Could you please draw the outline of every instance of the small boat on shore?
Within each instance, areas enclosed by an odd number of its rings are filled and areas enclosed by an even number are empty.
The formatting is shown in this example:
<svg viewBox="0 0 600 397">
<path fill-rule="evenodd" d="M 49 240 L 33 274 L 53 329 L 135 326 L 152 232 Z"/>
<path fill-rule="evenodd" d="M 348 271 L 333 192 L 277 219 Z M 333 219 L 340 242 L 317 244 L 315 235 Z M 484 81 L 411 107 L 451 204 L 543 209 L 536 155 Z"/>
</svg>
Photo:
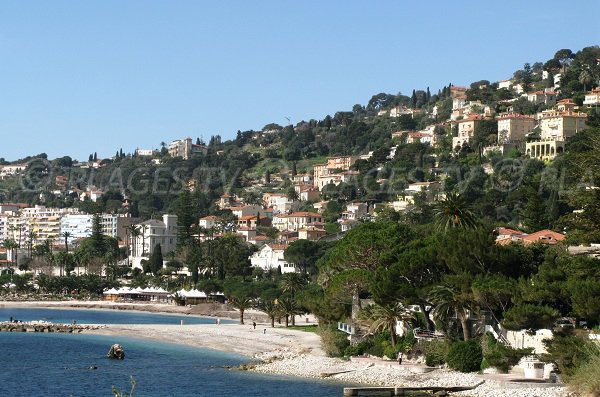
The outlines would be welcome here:
<svg viewBox="0 0 600 397">
<path fill-rule="evenodd" d="M 107 357 L 111 359 L 116 359 L 123 360 L 125 357 L 125 353 L 123 347 L 119 344 L 113 344 L 110 348 L 107 354 Z"/>
</svg>

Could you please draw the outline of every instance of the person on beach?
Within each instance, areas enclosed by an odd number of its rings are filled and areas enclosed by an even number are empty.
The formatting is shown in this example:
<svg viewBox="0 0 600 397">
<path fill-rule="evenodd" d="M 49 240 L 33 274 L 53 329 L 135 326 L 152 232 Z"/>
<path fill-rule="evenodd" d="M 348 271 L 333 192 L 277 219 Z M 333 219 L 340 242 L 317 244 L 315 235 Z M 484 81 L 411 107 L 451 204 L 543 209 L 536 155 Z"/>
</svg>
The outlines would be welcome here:
<svg viewBox="0 0 600 397">
<path fill-rule="evenodd" d="M 263 334 L 266 334 L 266 329 L 267 328 L 263 329 Z"/>
<path fill-rule="evenodd" d="M 256 322 L 253 322 L 252 326 L 253 324 L 253 329 L 256 329 Z"/>
<path fill-rule="evenodd" d="M 401 352 L 399 352 L 397 358 L 398 356 L 398 364 L 401 365 L 402 363 L 403 357 L 403 353 Z"/>
</svg>

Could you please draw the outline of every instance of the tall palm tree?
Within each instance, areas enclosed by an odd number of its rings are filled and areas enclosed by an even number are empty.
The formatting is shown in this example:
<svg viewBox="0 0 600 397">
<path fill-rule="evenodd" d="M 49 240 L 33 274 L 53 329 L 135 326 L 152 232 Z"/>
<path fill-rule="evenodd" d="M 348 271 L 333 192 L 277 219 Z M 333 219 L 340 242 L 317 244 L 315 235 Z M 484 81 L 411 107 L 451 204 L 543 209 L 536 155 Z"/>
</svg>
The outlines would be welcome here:
<svg viewBox="0 0 600 397">
<path fill-rule="evenodd" d="M 437 203 L 434 209 L 434 214 L 438 228 L 445 230 L 452 228 L 474 228 L 477 223 L 476 217 L 472 211 L 470 206 L 462 195 L 453 192 L 449 192 L 444 199 Z"/>
<path fill-rule="evenodd" d="M 587 84 L 590 84 L 593 80 L 592 76 L 588 70 L 583 70 L 580 74 L 578 78 L 579 82 L 583 85 L 583 89 L 585 93 L 587 90 L 586 91 Z"/>
<path fill-rule="evenodd" d="M 295 293 L 302 289 L 306 283 L 306 279 L 303 274 L 292 272 L 294 273 L 285 273 L 282 277 L 281 281 L 281 285 L 283 292 L 289 292 L 293 300 L 295 295 Z"/>
<path fill-rule="evenodd" d="M 65 251 L 68 255 L 69 251 L 68 244 L 68 240 L 71 236 L 72 238 L 72 233 L 66 231 L 62 233 L 61 234 L 61 235 L 64 239 L 65 249 Z"/>
<path fill-rule="evenodd" d="M 14 265 L 15 261 L 15 252 L 18 247 L 18 245 L 16 241 L 12 239 L 5 239 L 2 244 L 2 246 L 11 252 L 11 260 Z"/>
<path fill-rule="evenodd" d="M 126 231 L 128 231 L 128 236 L 130 236 L 129 245 L 130 243 L 130 252 L 132 256 L 136 256 L 136 239 L 141 235 L 140 231 L 140 227 L 134 224 L 129 224 L 131 225 L 126 226 Z"/>
<path fill-rule="evenodd" d="M 477 310 L 477 306 L 471 293 L 463 291 L 458 287 L 450 284 L 443 284 L 433 288 L 430 293 L 430 300 L 435 306 L 433 310 L 435 319 L 441 321 L 445 321 L 450 318 L 454 317 L 458 319 L 461 325 L 464 340 L 469 340 L 471 336 L 468 321 L 469 313 Z"/>
<path fill-rule="evenodd" d="M 33 242 L 37 237 L 37 233 L 33 231 L 30 231 L 27 236 L 28 238 L 28 248 L 29 258 L 31 258 L 32 254 Z"/>
<path fill-rule="evenodd" d="M 361 316 L 369 323 L 370 321 L 369 332 L 380 333 L 389 330 L 392 347 L 395 347 L 397 340 L 396 325 L 399 320 L 412 320 L 413 317 L 399 302 L 382 305 L 371 305 L 365 308 Z"/>
</svg>

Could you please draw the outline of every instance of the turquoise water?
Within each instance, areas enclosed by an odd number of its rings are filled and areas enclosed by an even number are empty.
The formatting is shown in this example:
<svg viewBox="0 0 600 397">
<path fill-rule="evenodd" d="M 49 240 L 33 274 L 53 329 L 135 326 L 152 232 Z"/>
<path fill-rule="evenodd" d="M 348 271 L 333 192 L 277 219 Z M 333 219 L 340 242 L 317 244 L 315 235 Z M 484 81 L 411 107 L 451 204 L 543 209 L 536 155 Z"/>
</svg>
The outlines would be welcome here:
<svg viewBox="0 0 600 397">
<path fill-rule="evenodd" d="M 151 313 L 110 310 L 87 310 L 65 309 L 41 308 L 5 308 L 0 308 L 0 321 L 7 321 L 11 318 L 23 321 L 42 320 L 57 323 L 71 323 L 75 321 L 80 324 L 179 324 L 182 320 L 187 324 L 210 324 L 215 322 L 214 318 L 183 315 L 170 315 Z M 231 323 L 235 321 L 222 320 L 223 323 Z"/>
<path fill-rule="evenodd" d="M 130 376 L 134 377 L 137 382 L 135 397 L 172 396 L 254 396 L 258 397 L 293 396 L 342 396 L 343 385 L 338 383 L 271 375 L 265 375 L 225 369 L 225 365 L 236 366 L 249 360 L 245 356 L 206 349 L 121 337 L 79 334 L 9 333 L 0 333 L 0 351 L 2 355 L 0 362 L 0 396 L 112 396 L 112 385 L 123 391 L 130 391 Z M 126 352 L 125 361 L 109 360 L 105 356 L 112 343 L 122 343 Z M 83 319 L 84 314 L 92 316 L 98 311 L 71 310 L 71 315 Z M 101 311 L 103 320 L 111 320 L 110 316 Z M 107 312 L 116 315 L 127 314 L 119 312 Z"/>
</svg>

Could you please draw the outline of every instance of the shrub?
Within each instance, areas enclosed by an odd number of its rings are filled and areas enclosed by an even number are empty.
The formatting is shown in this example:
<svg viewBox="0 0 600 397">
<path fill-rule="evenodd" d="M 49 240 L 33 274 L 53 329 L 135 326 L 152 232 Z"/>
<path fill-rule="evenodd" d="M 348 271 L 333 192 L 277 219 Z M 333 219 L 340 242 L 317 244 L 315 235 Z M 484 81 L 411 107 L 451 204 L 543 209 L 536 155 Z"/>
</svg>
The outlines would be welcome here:
<svg viewBox="0 0 600 397">
<path fill-rule="evenodd" d="M 584 362 L 573 369 L 572 374 L 567 380 L 570 387 L 580 394 L 595 395 L 600 395 L 600 344 L 592 342 L 587 342 L 584 349 L 585 354 L 587 358 Z"/>
<path fill-rule="evenodd" d="M 319 333 L 321 337 L 321 341 L 322 347 L 326 354 L 330 357 L 340 357 L 344 355 L 345 350 L 350 344 L 346 334 L 338 330 L 334 325 L 329 327 L 324 327 L 319 330 Z"/>
<path fill-rule="evenodd" d="M 481 346 L 479 341 L 473 339 L 468 341 L 460 341 L 453 343 L 450 347 L 446 360 L 450 368 L 463 372 L 472 372 L 477 371 L 480 369 L 483 356 Z"/>
<path fill-rule="evenodd" d="M 532 349 L 515 349 L 498 342 L 491 334 L 487 334 L 482 338 L 482 342 L 481 344 L 484 358 L 482 362 L 481 369 L 492 367 L 496 368 L 506 373 L 510 368 L 518 363 L 522 357 L 527 355 L 532 354 Z"/>
<path fill-rule="evenodd" d="M 427 353 L 425 357 L 425 362 L 427 366 L 432 367 L 443 365 L 445 362 L 445 356 L 442 355 L 438 353 Z"/>
<path fill-rule="evenodd" d="M 581 366 L 587 359 L 587 355 L 588 347 L 591 342 L 587 339 L 573 335 L 573 329 L 565 328 L 556 333 L 553 338 L 544 340 L 544 344 L 548 352 L 540 357 L 544 362 L 552 362 L 556 364 L 560 373 L 567 378 L 574 373 L 576 367 Z"/>
<path fill-rule="evenodd" d="M 429 366 L 435 366 L 442 365 L 446 362 L 445 360 L 449 350 L 450 345 L 447 340 L 433 340 L 429 341 L 421 340 L 414 345 L 412 353 L 416 355 L 425 355 L 426 364 Z"/>
<path fill-rule="evenodd" d="M 344 351 L 344 356 L 358 356 L 362 355 L 369 349 L 373 346 L 373 342 L 370 340 L 364 340 L 357 344 L 348 346 Z"/>
</svg>

